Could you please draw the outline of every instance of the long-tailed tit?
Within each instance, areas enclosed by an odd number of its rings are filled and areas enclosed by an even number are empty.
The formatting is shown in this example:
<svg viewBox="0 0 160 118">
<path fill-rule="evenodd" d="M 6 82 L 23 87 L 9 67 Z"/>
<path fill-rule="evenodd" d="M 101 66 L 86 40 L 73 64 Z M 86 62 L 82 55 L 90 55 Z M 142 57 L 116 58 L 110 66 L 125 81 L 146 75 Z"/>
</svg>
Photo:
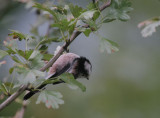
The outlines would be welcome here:
<svg viewBox="0 0 160 118">
<path fill-rule="evenodd" d="M 73 74 L 73 75 L 75 79 L 80 78 L 84 78 L 89 79 L 90 71 L 91 73 L 92 66 L 89 60 L 86 58 L 73 53 L 68 53 L 61 55 L 52 66 L 49 70 L 48 75 L 46 78 L 47 79 L 53 78 L 58 76 L 64 73 L 65 72 L 67 72 Z M 38 92 L 39 91 L 31 91 L 24 96 L 24 100 L 26 100 L 33 96 L 34 94 Z M 43 84 L 41 85 L 36 89 L 43 89 L 46 85 L 47 84 Z M 54 84 L 62 83 L 63 81 L 55 83 Z"/>
</svg>

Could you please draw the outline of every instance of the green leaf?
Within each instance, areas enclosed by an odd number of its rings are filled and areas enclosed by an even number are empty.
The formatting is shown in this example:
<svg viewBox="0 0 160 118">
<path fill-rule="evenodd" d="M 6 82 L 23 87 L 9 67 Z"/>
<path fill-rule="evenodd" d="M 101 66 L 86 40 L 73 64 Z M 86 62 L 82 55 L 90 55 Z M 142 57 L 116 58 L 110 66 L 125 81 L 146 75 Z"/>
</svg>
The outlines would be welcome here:
<svg viewBox="0 0 160 118">
<path fill-rule="evenodd" d="M 72 74 L 68 73 L 63 73 L 65 74 L 60 75 L 58 78 L 62 80 L 66 83 L 72 86 L 74 86 L 72 85 L 79 87 L 84 93 L 86 91 L 86 87 L 75 79 L 74 78 Z"/>
<path fill-rule="evenodd" d="M 87 11 L 83 13 L 79 16 L 79 19 L 85 20 L 89 20 L 92 19 L 95 13 L 99 11 L 97 10 L 90 10 L 88 11 Z"/>
<path fill-rule="evenodd" d="M 9 69 L 9 73 L 12 74 L 14 70 L 14 67 L 13 67 Z"/>
<path fill-rule="evenodd" d="M 91 29 L 87 29 L 84 31 L 82 32 L 84 33 L 86 37 L 90 37 L 89 36 L 92 31 Z"/>
<path fill-rule="evenodd" d="M 118 46 L 118 44 L 110 40 L 105 38 L 101 38 L 100 47 L 101 52 L 104 52 L 105 49 L 107 52 L 108 53 L 115 52 L 119 51 Z"/>
<path fill-rule="evenodd" d="M 20 50 L 16 50 L 16 51 L 18 55 L 23 57 L 24 59 L 28 60 L 33 51 L 34 50 L 29 49 L 31 50 L 26 50 L 24 51 Z"/>
<path fill-rule="evenodd" d="M 53 27 L 57 27 L 62 30 L 65 31 L 67 31 L 69 27 L 70 21 L 66 20 L 68 19 L 64 19 L 60 21 L 51 25 Z"/>
<path fill-rule="evenodd" d="M 16 63 L 14 67 L 13 67 L 18 74 L 20 74 L 25 73 L 28 69 L 28 68 L 21 64 Z"/>
<path fill-rule="evenodd" d="M 49 46 L 44 45 L 40 45 L 42 46 L 38 49 L 43 52 L 44 50 L 44 52 L 47 51 L 48 47 Z"/>
<path fill-rule="evenodd" d="M 43 58 L 41 59 L 48 61 L 54 56 L 51 54 L 43 54 Z"/>
<path fill-rule="evenodd" d="M 45 103 L 45 104 L 47 108 L 51 108 L 52 107 L 54 109 L 58 109 L 60 104 L 64 104 L 64 101 L 60 98 L 62 98 L 62 94 L 61 93 L 52 91 L 45 90 L 43 91 L 42 91 L 38 97 L 37 102 L 36 100 L 36 104 L 38 104 L 42 102 Z"/>
<path fill-rule="evenodd" d="M 2 82 L 0 79 L 0 89 L 4 94 L 8 95 L 8 91 L 6 85 L 3 83 Z"/>
<path fill-rule="evenodd" d="M 42 45 L 53 42 L 61 42 L 57 39 L 59 38 L 48 38 L 47 40 L 47 38 L 43 40 L 40 42 L 40 45 Z"/>
<path fill-rule="evenodd" d="M 38 55 L 41 53 L 37 50 L 34 50 L 31 55 L 30 54 L 29 60 L 33 59 Z"/>
<path fill-rule="evenodd" d="M 49 12 L 52 16 L 53 14 L 53 16 L 57 23 L 58 20 L 57 13 L 46 6 L 38 3 L 34 3 L 36 4 L 32 7 L 36 7 L 36 8 Z"/>
<path fill-rule="evenodd" d="M 5 86 L 13 88 L 14 84 L 10 82 L 5 82 L 4 84 Z"/>
<path fill-rule="evenodd" d="M 8 47 L 7 46 L 8 50 L 6 51 L 9 55 L 12 54 L 16 54 L 16 50 L 15 52 L 12 48 Z"/>
<path fill-rule="evenodd" d="M 117 19 L 122 21 L 126 21 L 130 19 L 130 16 L 127 14 L 134 9 L 132 8 L 131 7 L 131 2 L 128 0 L 113 0 L 112 3 L 107 12 L 107 16 L 106 14 L 107 19 Z"/>
<path fill-rule="evenodd" d="M 107 18 L 102 22 L 104 23 L 108 23 L 113 21 L 117 19 L 111 18 Z"/>
<path fill-rule="evenodd" d="M 44 66 L 44 61 L 41 59 L 43 59 L 43 55 L 37 50 L 34 50 L 29 58 L 29 67 L 33 69 L 38 69 Z"/>
<path fill-rule="evenodd" d="M 23 73 L 22 73 L 17 77 L 19 85 L 23 85 L 21 84 L 27 85 L 29 83 L 34 83 L 36 80 L 36 75 L 31 71 L 33 70 L 24 70 Z"/>
<path fill-rule="evenodd" d="M 8 56 L 8 52 L 4 51 L 5 50 L 0 50 L 0 59 L 4 58 L 7 54 Z"/>
<path fill-rule="evenodd" d="M 13 36 L 13 38 L 18 38 L 21 42 L 22 39 L 26 39 L 26 35 L 25 35 L 22 33 L 16 30 L 9 30 L 14 33 L 10 33 L 9 36 Z"/>
<path fill-rule="evenodd" d="M 11 56 L 12 60 L 18 63 L 23 65 L 23 64 L 19 59 L 17 56 Z"/>
<path fill-rule="evenodd" d="M 24 68 L 22 74 L 21 72 L 17 78 L 18 78 L 18 85 L 20 85 L 25 84 L 25 85 L 29 83 L 34 84 L 32 83 L 36 82 L 38 77 L 40 77 L 44 78 L 45 74 L 45 73 L 38 70 L 34 69 L 29 70 Z"/>
<path fill-rule="evenodd" d="M 87 6 L 88 9 L 90 10 L 97 9 L 98 3 L 98 2 L 94 3 L 89 3 Z"/>
<path fill-rule="evenodd" d="M 76 30 L 84 33 L 86 37 L 88 37 L 92 31 L 90 28 L 78 27 L 77 26 Z"/>
<path fill-rule="evenodd" d="M 82 10 L 83 11 L 82 7 L 80 7 L 76 5 L 74 6 L 73 4 L 69 4 L 69 7 L 72 14 L 75 18 L 78 18 L 81 14 Z"/>
</svg>

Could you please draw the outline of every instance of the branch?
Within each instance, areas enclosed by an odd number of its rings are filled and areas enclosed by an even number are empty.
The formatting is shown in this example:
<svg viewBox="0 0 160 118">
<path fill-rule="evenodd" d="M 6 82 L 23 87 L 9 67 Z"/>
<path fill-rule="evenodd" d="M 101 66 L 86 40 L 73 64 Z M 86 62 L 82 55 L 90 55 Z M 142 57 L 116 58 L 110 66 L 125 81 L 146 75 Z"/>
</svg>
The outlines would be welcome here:
<svg viewBox="0 0 160 118">
<path fill-rule="evenodd" d="M 29 84 L 27 85 L 23 85 L 13 94 L 8 98 L 1 104 L 0 105 L 0 111 L 4 109 L 3 108 L 7 107 L 10 103 L 11 103 L 19 96 L 25 91 Z"/>
<path fill-rule="evenodd" d="M 50 67 L 59 57 L 67 48 L 75 39 L 75 38 L 81 34 L 81 32 L 79 31 L 74 31 L 72 35 L 71 36 L 71 37 L 68 42 L 64 43 L 64 44 L 56 55 L 52 57 L 52 58 L 45 66 L 40 69 L 40 71 L 44 71 Z M 22 87 L 13 94 L 1 104 L 0 105 L 0 111 L 2 110 L 12 102 L 25 91 L 28 87 L 28 85 L 22 85 Z M 102 10 L 103 12 L 103 10 L 111 5 L 111 0 L 107 0 L 109 1 L 105 3 L 99 8 L 101 12 Z M 84 26 L 87 27 L 88 27 L 88 25 Z"/>
<path fill-rule="evenodd" d="M 24 116 L 25 111 L 28 103 L 28 101 L 23 101 L 22 108 L 18 111 L 16 113 L 14 117 L 12 118 L 23 118 Z"/>
<path fill-rule="evenodd" d="M 58 55 L 53 56 L 51 60 L 43 67 L 39 70 L 44 71 L 47 69 L 51 66 L 52 66 L 52 65 L 64 51 L 65 51 L 72 41 L 74 41 L 74 40 L 77 36 L 81 34 L 81 32 L 80 31 L 77 31 L 73 32 L 73 33 L 68 43 L 65 43 L 61 48 L 57 54 Z M 103 10 L 111 5 L 111 0 L 107 0 L 109 1 L 104 4 L 99 8 L 101 12 L 102 10 L 103 12 Z M 87 27 L 88 27 L 88 25 L 84 26 Z"/>
<path fill-rule="evenodd" d="M 103 11 L 103 10 L 111 5 L 111 0 L 108 0 L 107 2 L 102 5 L 99 9 L 101 10 L 99 11 Z"/>
</svg>

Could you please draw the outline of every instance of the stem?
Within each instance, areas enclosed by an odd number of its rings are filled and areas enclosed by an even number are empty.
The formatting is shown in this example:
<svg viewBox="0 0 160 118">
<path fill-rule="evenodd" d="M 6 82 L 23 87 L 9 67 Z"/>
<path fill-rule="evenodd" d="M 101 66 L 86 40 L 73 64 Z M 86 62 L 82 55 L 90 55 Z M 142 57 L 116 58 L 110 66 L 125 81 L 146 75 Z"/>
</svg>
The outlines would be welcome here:
<svg viewBox="0 0 160 118">
<path fill-rule="evenodd" d="M 25 43 L 26 50 L 28 50 L 28 43 L 27 45 L 28 38 L 27 40 L 26 38 Z"/>
<path fill-rule="evenodd" d="M 16 113 L 14 117 L 12 118 L 23 118 L 24 116 L 25 111 L 27 107 L 28 101 L 23 101 L 22 106 L 22 108 L 18 111 Z"/>
<path fill-rule="evenodd" d="M 13 69 L 13 76 L 11 82 L 12 84 L 14 82 L 15 76 L 15 71 Z M 11 84 L 9 87 L 9 93 L 11 93 Z"/>
<path fill-rule="evenodd" d="M 7 107 L 10 103 L 11 103 L 19 96 L 25 91 L 29 84 L 27 85 L 23 85 L 19 88 L 21 89 L 19 89 L 13 94 L 2 103 L 0 105 L 0 111 L 4 109 L 3 108 Z"/>
<path fill-rule="evenodd" d="M 66 42 L 66 38 L 65 38 L 64 34 L 60 28 L 60 32 L 65 42 Z"/>
</svg>

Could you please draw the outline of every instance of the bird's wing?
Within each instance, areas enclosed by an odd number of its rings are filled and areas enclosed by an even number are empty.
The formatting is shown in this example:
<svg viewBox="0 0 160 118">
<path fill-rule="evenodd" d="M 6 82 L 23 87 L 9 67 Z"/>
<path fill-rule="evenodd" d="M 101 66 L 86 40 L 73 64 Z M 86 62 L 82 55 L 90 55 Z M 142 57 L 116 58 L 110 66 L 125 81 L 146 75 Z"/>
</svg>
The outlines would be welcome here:
<svg viewBox="0 0 160 118">
<path fill-rule="evenodd" d="M 57 71 L 54 73 L 47 76 L 46 79 L 47 79 L 51 78 L 56 77 L 64 73 L 64 72 L 68 72 L 69 69 L 70 71 L 71 65 L 72 64 L 68 64 L 61 69 L 62 70 Z"/>
</svg>

